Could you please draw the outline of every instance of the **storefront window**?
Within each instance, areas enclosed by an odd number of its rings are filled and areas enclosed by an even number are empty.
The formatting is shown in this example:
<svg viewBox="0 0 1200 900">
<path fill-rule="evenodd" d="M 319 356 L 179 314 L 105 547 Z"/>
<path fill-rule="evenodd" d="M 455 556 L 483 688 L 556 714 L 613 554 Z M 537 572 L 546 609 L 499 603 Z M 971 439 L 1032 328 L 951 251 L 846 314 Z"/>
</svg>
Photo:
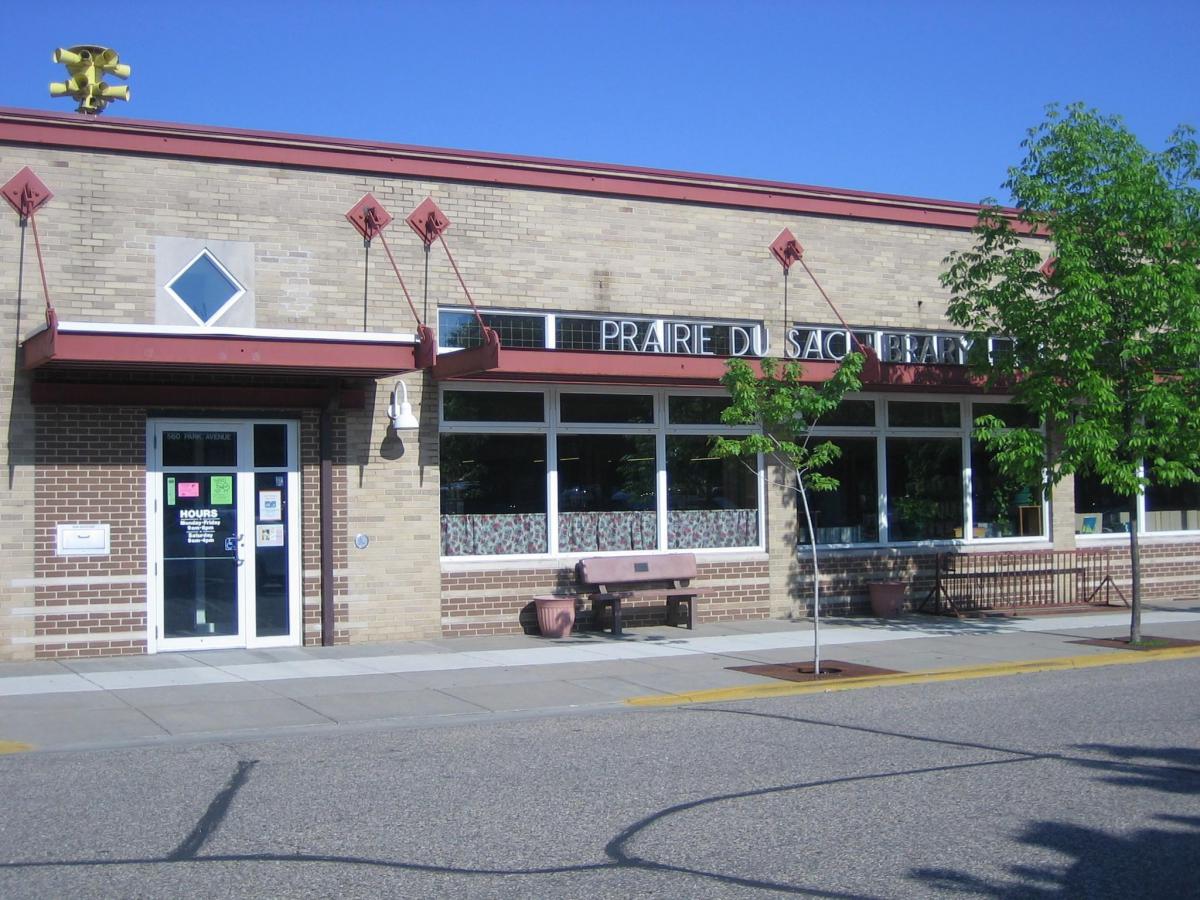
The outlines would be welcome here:
<svg viewBox="0 0 1200 900">
<path fill-rule="evenodd" d="M 1170 487 L 1153 485 L 1147 489 L 1145 502 L 1146 506 L 1145 527 L 1147 531 L 1192 531 L 1200 529 L 1200 484 L 1189 482 Z"/>
<path fill-rule="evenodd" d="M 891 541 L 908 541 L 954 539 L 963 537 L 963 474 L 961 442 L 958 438 L 925 437 L 919 438 L 889 437 L 886 442 L 886 458 L 888 493 L 888 514 Z"/>
<path fill-rule="evenodd" d="M 524 422 L 539 423 L 544 421 L 544 398 L 542 392 L 462 391 L 451 391 L 443 394 L 443 419 L 447 422 Z"/>
<path fill-rule="evenodd" d="M 844 426 L 863 427 L 871 427 L 875 425 L 875 402 L 871 400 L 843 400 L 836 409 L 822 417 L 817 424 L 824 427 Z"/>
<path fill-rule="evenodd" d="M 443 556 L 466 556 L 546 553 L 547 548 L 546 459 L 546 438 L 542 435 L 508 434 L 443 434 L 441 440 L 441 551 Z"/>
<path fill-rule="evenodd" d="M 711 455 L 711 438 L 707 436 L 671 436 L 667 436 L 668 529 L 668 548 L 687 549 L 710 547 L 748 547 L 758 545 L 758 508 L 757 473 L 752 462 L 740 459 L 719 459 Z"/>
<path fill-rule="evenodd" d="M 648 395 L 574 393 L 563 393 L 560 398 L 561 422 L 570 423 L 645 424 L 654 422 L 653 396 Z"/>
<path fill-rule="evenodd" d="M 1130 517 L 1128 498 L 1117 495 L 1095 475 L 1090 473 L 1075 473 L 1075 529 L 1077 534 L 1128 533 Z"/>
<path fill-rule="evenodd" d="M 712 394 L 668 394 L 664 391 L 584 391 L 566 388 L 532 390 L 506 387 L 497 390 L 481 387 L 443 389 L 441 397 L 442 555 L 452 557 L 736 548 L 761 546 L 759 480 L 755 460 L 715 460 L 710 451 L 714 433 L 732 436 L 750 434 L 753 428 L 724 426 L 718 419 L 729 398 Z"/>
<path fill-rule="evenodd" d="M 503 346 L 514 348 L 545 348 L 546 335 L 545 318 L 540 315 L 529 315 L 483 312 L 481 316 L 485 324 L 497 333 Z M 440 310 L 438 318 L 439 343 L 444 347 L 467 348 L 482 345 L 482 333 L 475 315 L 470 311 Z"/>
<path fill-rule="evenodd" d="M 973 533 L 974 538 L 1023 537 L 1040 536 L 1044 533 L 1040 486 L 1020 484 L 1005 476 L 996 464 L 993 454 L 979 441 L 971 441 Z M 983 415 L 976 406 L 975 415 Z"/>
<path fill-rule="evenodd" d="M 618 551 L 651 550 L 657 548 L 657 522 L 655 484 L 655 439 L 653 435 L 560 435 L 558 439 L 559 547 L 562 552 Z"/>
<path fill-rule="evenodd" d="M 958 428 L 961 422 L 959 403 L 941 402 L 916 402 L 888 401 L 888 426 L 895 428 Z"/>
<path fill-rule="evenodd" d="M 837 461 L 821 471 L 839 481 L 834 491 L 809 491 L 808 498 L 818 543 L 835 544 L 873 543 L 879 540 L 877 457 L 877 443 L 875 437 L 865 438 L 837 438 L 832 441 L 843 451 Z M 804 518 L 803 505 L 798 502 L 798 540 L 808 541 L 808 532 Z"/>
<path fill-rule="evenodd" d="M 668 417 L 671 424 L 720 424 L 723 411 L 729 406 L 730 401 L 727 397 L 705 396 L 670 396 L 668 400 Z"/>
</svg>

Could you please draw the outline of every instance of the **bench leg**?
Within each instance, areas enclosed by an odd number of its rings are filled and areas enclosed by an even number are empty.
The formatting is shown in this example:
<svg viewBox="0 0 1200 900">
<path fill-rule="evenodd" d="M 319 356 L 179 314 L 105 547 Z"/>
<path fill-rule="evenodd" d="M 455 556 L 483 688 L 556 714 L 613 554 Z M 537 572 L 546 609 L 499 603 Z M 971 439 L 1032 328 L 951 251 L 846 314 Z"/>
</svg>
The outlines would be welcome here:
<svg viewBox="0 0 1200 900">
<path fill-rule="evenodd" d="M 694 621 L 694 599 L 689 597 L 670 597 L 667 601 L 667 626 L 676 626 L 679 624 L 680 612 L 680 603 L 687 603 L 687 628 L 693 631 Z"/>
<path fill-rule="evenodd" d="M 612 634 L 615 636 L 622 634 L 621 609 L 621 602 L 620 598 L 616 598 L 610 601 L 612 612 Z"/>
</svg>

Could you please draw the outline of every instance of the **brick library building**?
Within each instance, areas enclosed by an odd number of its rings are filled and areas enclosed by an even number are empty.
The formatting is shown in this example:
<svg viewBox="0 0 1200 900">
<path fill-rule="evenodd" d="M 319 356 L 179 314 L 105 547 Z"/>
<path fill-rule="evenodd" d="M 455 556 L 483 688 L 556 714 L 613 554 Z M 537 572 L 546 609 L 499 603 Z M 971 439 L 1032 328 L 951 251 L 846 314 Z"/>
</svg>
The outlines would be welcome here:
<svg viewBox="0 0 1200 900">
<path fill-rule="evenodd" d="M 282 134 L 0 108 L 0 288 L 11 359 L 2 371 L 6 469 L 0 518 L 0 660 L 421 639 L 536 630 L 532 596 L 571 590 L 581 557 L 693 553 L 707 595 L 695 611 L 698 621 L 807 616 L 812 592 L 804 522 L 786 472 L 764 462 L 715 458 L 711 439 L 749 432 L 720 422 L 727 395 L 720 382 L 728 357 L 796 357 L 814 383 L 826 379 L 856 339 L 873 347 L 880 361 L 858 392 L 816 430 L 843 451 L 830 470 L 840 487 L 811 497 L 826 611 L 866 612 L 870 583 L 902 581 L 909 605 L 929 604 L 945 561 L 1102 552 L 1108 586 L 1128 594 L 1127 502 L 1083 477 L 1053 488 L 1009 483 L 970 431 L 974 417 L 1003 409 L 1008 397 L 985 393 L 965 366 L 964 336 L 950 326 L 939 276 L 947 253 L 970 246 L 978 208 L 969 204 L 681 172 Z M 1142 496 L 1147 599 L 1195 599 L 1200 555 L 1200 497 L 1194 485 Z M 771 243 L 790 231 L 813 278 L 793 266 L 787 288 Z M 661 622 L 661 607 L 631 605 L 628 621 Z"/>
</svg>

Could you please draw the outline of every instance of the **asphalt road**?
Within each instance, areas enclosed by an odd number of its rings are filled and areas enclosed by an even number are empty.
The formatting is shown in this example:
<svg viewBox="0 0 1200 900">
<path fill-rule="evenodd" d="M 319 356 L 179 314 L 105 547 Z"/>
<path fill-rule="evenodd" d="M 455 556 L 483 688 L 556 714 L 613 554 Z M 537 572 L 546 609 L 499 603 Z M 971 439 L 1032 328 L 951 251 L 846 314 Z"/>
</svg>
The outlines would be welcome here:
<svg viewBox="0 0 1200 900">
<path fill-rule="evenodd" d="M 305 733 L 256 741 L 0 756 L 0 897 L 730 897 L 796 894 L 823 897 L 1196 897 L 1200 890 L 1200 659 L 669 709 L 489 721 L 467 726 Z"/>
</svg>

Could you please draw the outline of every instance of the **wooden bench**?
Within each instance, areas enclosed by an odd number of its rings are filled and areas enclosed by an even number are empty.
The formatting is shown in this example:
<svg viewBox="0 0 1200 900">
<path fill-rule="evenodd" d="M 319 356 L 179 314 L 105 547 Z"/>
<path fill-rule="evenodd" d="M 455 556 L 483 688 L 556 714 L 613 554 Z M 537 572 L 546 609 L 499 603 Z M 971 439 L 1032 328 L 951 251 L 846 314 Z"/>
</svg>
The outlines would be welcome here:
<svg viewBox="0 0 1200 900">
<path fill-rule="evenodd" d="M 622 604 L 624 600 L 649 596 L 665 598 L 667 605 L 667 625 L 677 625 L 680 614 L 680 604 L 687 603 L 687 629 L 694 628 L 696 598 L 705 594 L 705 590 L 687 586 L 697 573 L 696 558 L 690 553 L 596 557 L 584 558 L 576 566 L 577 579 L 581 590 L 588 593 L 592 603 L 593 620 L 596 627 L 601 628 L 601 615 L 605 606 L 611 609 L 613 635 L 622 634 Z"/>
</svg>

